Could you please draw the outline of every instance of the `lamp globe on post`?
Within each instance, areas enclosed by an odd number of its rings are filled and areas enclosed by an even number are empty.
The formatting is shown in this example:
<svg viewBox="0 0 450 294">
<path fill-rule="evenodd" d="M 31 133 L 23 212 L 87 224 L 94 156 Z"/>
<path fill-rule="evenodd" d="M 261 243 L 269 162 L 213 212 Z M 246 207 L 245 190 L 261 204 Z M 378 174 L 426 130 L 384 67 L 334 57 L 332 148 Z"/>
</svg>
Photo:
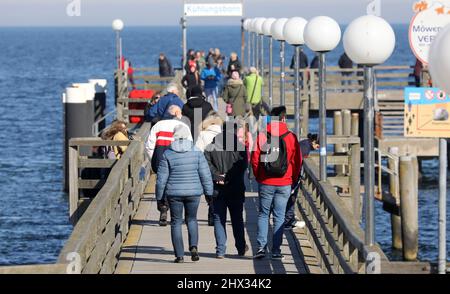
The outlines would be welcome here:
<svg viewBox="0 0 450 294">
<path fill-rule="evenodd" d="M 263 25 L 266 19 L 267 18 L 258 18 L 255 23 L 255 30 L 257 34 L 259 37 L 259 56 L 258 65 L 257 67 L 260 71 L 261 77 L 264 81 L 264 38 Z"/>
<path fill-rule="evenodd" d="M 249 31 L 251 32 L 252 36 L 251 35 L 252 43 L 252 50 L 253 54 L 252 59 L 252 66 L 257 66 L 258 54 L 258 48 L 257 36 L 255 28 L 255 24 L 257 20 L 257 18 L 253 18 L 249 24 Z"/>
<path fill-rule="evenodd" d="M 122 60 L 121 52 L 122 54 L 121 45 L 121 41 L 120 34 L 124 27 L 124 25 L 123 21 L 119 19 L 115 19 L 112 23 L 112 28 L 113 30 L 116 34 L 116 57 L 118 68 L 118 69 L 122 69 L 121 63 L 122 65 L 121 58 Z"/>
<path fill-rule="evenodd" d="M 249 25 L 251 21 L 251 19 L 245 19 L 245 20 L 243 24 L 243 28 L 247 33 L 247 65 L 250 66 L 251 50 L 251 41 L 250 37 L 251 37 L 249 30 Z"/>
<path fill-rule="evenodd" d="M 271 27 L 276 20 L 275 18 L 270 18 L 266 19 L 263 25 L 263 32 L 265 36 L 269 38 L 269 103 L 272 108 L 273 104 L 273 40 L 272 36 Z"/>
<path fill-rule="evenodd" d="M 344 34 L 343 40 L 345 52 L 353 62 L 364 66 L 364 171 L 365 201 L 365 243 L 369 246 L 373 245 L 375 241 L 374 202 L 375 170 L 374 135 L 374 98 L 375 94 L 374 85 L 374 71 L 373 66 L 384 63 L 390 57 L 394 50 L 395 46 L 395 34 L 388 22 L 381 18 L 373 15 L 364 15 L 352 21 L 347 28 Z"/>
<path fill-rule="evenodd" d="M 437 36 L 431 45 L 429 59 L 429 68 L 433 82 L 437 86 L 447 93 L 450 93 L 450 61 L 448 57 L 448 53 L 450 49 L 450 25 L 447 25 Z M 439 145 L 440 161 L 439 192 L 439 243 L 438 266 L 438 270 L 439 274 L 446 274 L 447 261 L 446 230 L 446 223 L 447 213 L 446 209 L 447 201 L 447 140 L 442 138 Z"/>
<path fill-rule="evenodd" d="M 280 105 L 285 105 L 285 43 L 284 30 L 284 26 L 288 20 L 287 18 L 281 18 L 279 19 L 278 19 L 272 24 L 271 29 L 272 37 L 280 42 Z"/>
<path fill-rule="evenodd" d="M 325 57 L 326 53 L 335 49 L 339 43 L 341 38 L 341 31 L 339 25 L 334 19 L 326 16 L 319 16 L 310 20 L 306 26 L 304 32 L 304 39 L 307 46 L 313 51 L 318 52 L 319 62 L 319 121 L 320 153 L 320 181 L 327 181 L 327 144 L 326 121 L 326 62 Z"/>
<path fill-rule="evenodd" d="M 300 137 L 300 72 L 300 58 L 302 47 L 305 43 L 304 38 L 304 30 L 307 23 L 306 19 L 299 17 L 293 17 L 287 21 L 284 27 L 284 35 L 287 42 L 295 48 L 294 62 L 295 74 L 294 102 L 295 114 L 295 134 Z"/>
</svg>

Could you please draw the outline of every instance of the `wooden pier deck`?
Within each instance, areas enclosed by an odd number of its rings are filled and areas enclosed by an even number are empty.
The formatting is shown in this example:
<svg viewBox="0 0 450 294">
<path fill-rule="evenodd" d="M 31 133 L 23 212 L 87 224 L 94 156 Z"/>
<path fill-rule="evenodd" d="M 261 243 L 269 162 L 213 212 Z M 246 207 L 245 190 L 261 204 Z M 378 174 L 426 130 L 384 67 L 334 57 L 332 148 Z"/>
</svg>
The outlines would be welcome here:
<svg viewBox="0 0 450 294">
<path fill-rule="evenodd" d="M 282 251 L 286 258 L 282 261 L 272 261 L 269 256 L 262 260 L 253 260 L 252 256 L 256 253 L 257 215 L 257 193 L 247 193 L 246 197 L 244 218 L 246 231 L 246 239 L 250 249 L 245 257 L 239 257 L 234 246 L 234 240 L 231 229 L 231 222 L 227 222 L 227 233 L 228 237 L 226 258 L 221 260 L 215 258 L 215 247 L 214 228 L 207 225 L 207 204 L 203 198 L 198 211 L 199 227 L 199 249 L 200 261 L 194 263 L 190 259 L 190 255 L 187 251 L 187 228 L 183 226 L 184 243 L 186 248 L 185 264 L 174 264 L 174 253 L 171 241 L 170 226 L 162 227 L 158 226 L 159 213 L 156 208 L 156 202 L 153 194 L 145 194 L 138 211 L 132 223 L 128 237 L 122 248 L 117 268 L 115 272 L 117 274 L 233 274 L 304 274 L 313 273 L 318 274 L 322 273 L 304 230 L 286 231 L 283 242 Z"/>
</svg>

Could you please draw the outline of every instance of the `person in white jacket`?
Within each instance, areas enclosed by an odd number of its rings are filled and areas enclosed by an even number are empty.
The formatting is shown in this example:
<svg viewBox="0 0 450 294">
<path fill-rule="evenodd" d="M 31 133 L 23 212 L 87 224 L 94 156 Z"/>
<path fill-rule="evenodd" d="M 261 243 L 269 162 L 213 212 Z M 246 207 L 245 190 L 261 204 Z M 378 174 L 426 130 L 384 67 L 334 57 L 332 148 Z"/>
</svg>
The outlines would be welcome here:
<svg viewBox="0 0 450 294">
<path fill-rule="evenodd" d="M 174 141 L 174 131 L 177 126 L 183 125 L 189 128 L 189 120 L 182 116 L 182 111 L 180 107 L 176 105 L 173 105 L 169 107 L 168 113 L 173 117 L 172 119 L 162 120 L 155 124 L 152 128 L 145 144 L 145 150 L 147 155 L 151 161 L 152 170 L 156 173 L 160 162 L 164 153 Z M 167 226 L 167 220 L 168 204 L 167 199 L 164 198 L 157 202 L 157 208 L 160 213 L 160 220 L 159 222 L 160 226 Z M 193 142 L 192 136 L 187 139 Z"/>
<path fill-rule="evenodd" d="M 211 144 L 213 140 L 218 134 L 222 133 L 222 129 L 223 121 L 221 117 L 215 112 L 212 112 L 202 123 L 199 128 L 199 135 L 196 143 L 196 147 L 200 149 L 203 153 L 207 146 Z"/>
</svg>

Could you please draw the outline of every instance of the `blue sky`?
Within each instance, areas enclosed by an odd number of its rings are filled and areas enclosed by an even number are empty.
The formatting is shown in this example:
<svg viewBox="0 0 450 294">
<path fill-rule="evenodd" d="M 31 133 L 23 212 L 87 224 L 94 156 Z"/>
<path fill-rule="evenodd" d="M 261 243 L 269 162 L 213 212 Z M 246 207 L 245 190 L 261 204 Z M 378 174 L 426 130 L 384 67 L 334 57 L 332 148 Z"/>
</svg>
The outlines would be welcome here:
<svg viewBox="0 0 450 294">
<path fill-rule="evenodd" d="M 0 0 L 0 26 L 109 26 L 113 18 L 122 18 L 128 26 L 143 25 L 141 26 L 178 25 L 182 10 L 182 0 Z M 244 0 L 246 17 L 286 17 L 301 16 L 308 19 L 318 15 L 329 15 L 341 23 L 348 23 L 353 19 L 365 13 L 369 0 Z M 408 23 L 412 16 L 412 5 L 416 0 L 382 0 L 382 17 L 393 23 Z M 234 24 L 239 20 L 235 18 L 205 18 L 189 20 L 192 25 L 203 25 L 212 23 L 219 25 Z M 66 6 L 73 1 L 80 1 L 81 16 L 75 17 L 69 17 L 66 13 Z M 221 2 L 231 2 L 237 0 L 222 0 Z M 204 0 L 200 2 L 215 2 Z"/>
</svg>

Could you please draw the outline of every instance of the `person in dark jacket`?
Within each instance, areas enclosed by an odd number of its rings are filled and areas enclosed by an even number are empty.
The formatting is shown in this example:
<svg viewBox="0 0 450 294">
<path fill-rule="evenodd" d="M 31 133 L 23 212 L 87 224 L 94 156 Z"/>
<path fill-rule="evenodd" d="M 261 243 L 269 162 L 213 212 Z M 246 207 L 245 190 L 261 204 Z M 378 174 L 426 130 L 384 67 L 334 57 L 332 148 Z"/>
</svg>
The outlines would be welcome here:
<svg viewBox="0 0 450 294">
<path fill-rule="evenodd" d="M 166 56 L 162 53 L 161 53 L 159 57 L 159 71 L 160 77 L 173 77 L 174 75 L 173 67 L 172 67 L 171 63 Z"/>
<path fill-rule="evenodd" d="M 230 55 L 230 61 L 228 65 L 227 72 L 228 77 L 231 78 L 232 73 L 235 71 L 239 72 L 240 75 L 242 71 L 242 66 L 240 61 L 239 60 L 237 53 L 233 52 Z"/>
<path fill-rule="evenodd" d="M 187 103 L 183 106 L 182 110 L 182 114 L 188 118 L 190 122 L 191 133 L 195 143 L 198 136 L 198 131 L 200 123 L 208 117 L 208 115 L 213 109 L 212 105 L 204 99 L 202 89 L 198 86 L 194 86 L 191 90 L 191 95 L 188 99 Z M 197 110 L 199 113 L 199 117 L 195 120 L 195 113 Z"/>
<path fill-rule="evenodd" d="M 353 62 L 348 56 L 348 55 L 344 52 L 341 56 L 338 62 L 339 68 L 344 70 L 353 68 Z M 352 84 L 351 78 L 350 78 L 353 74 L 354 73 L 350 71 L 344 71 L 341 73 L 343 80 L 342 78 L 341 84 L 343 86 L 342 91 L 343 92 L 350 90 L 345 88 L 346 85 L 351 86 Z"/>
<path fill-rule="evenodd" d="M 183 78 L 181 82 L 182 86 L 187 90 L 187 96 L 190 96 L 191 89 L 195 86 L 200 86 L 202 85 L 200 75 L 196 67 L 192 66 L 193 67 L 190 67 L 189 71 Z"/>
<path fill-rule="evenodd" d="M 299 66 L 300 70 L 305 69 L 307 69 L 309 64 L 307 55 L 302 51 L 300 53 L 300 62 Z M 295 72 L 295 53 L 291 60 L 290 69 L 293 69 Z M 303 76 L 303 72 L 300 72 L 300 83 L 301 87 L 303 87 L 303 83 L 302 83 L 304 75 Z"/>
<path fill-rule="evenodd" d="M 145 113 L 145 117 L 146 121 L 151 122 L 154 124 L 160 120 L 169 119 L 173 118 L 169 111 L 170 106 L 175 105 L 180 106 L 178 107 L 183 108 L 184 104 L 182 100 L 179 97 L 179 88 L 174 84 L 170 84 L 167 89 L 168 94 L 160 98 L 157 103 L 150 107 L 150 109 Z"/>
<path fill-rule="evenodd" d="M 216 257 L 220 259 L 224 258 L 226 251 L 227 236 L 226 232 L 227 210 L 230 212 L 233 233 L 235 240 L 235 246 L 239 256 L 244 256 L 249 249 L 245 240 L 245 236 L 243 214 L 243 210 L 245 199 L 245 188 L 244 177 L 248 163 L 245 147 L 238 139 L 236 133 L 236 126 L 232 121 L 224 124 L 222 134 L 217 135 L 212 142 L 205 150 L 205 156 L 207 160 L 211 171 L 214 184 L 214 195 L 213 199 L 214 215 L 214 229 L 216 241 Z"/>
<path fill-rule="evenodd" d="M 159 165 L 156 184 L 156 196 L 158 200 L 166 196 L 169 202 L 171 217 L 171 237 L 176 258 L 174 263 L 180 263 L 184 262 L 184 248 L 182 232 L 183 214 L 183 208 L 185 211 L 185 219 L 187 224 L 189 237 L 189 249 L 192 261 L 199 261 L 198 248 L 198 227 L 197 214 L 200 201 L 201 195 L 212 195 L 213 191 L 213 184 L 211 174 L 206 160 L 202 152 L 196 148 L 188 138 L 190 137 L 190 132 L 188 127 L 180 125 L 175 128 L 174 135 L 174 140 L 169 149 L 165 152 Z"/>
</svg>

